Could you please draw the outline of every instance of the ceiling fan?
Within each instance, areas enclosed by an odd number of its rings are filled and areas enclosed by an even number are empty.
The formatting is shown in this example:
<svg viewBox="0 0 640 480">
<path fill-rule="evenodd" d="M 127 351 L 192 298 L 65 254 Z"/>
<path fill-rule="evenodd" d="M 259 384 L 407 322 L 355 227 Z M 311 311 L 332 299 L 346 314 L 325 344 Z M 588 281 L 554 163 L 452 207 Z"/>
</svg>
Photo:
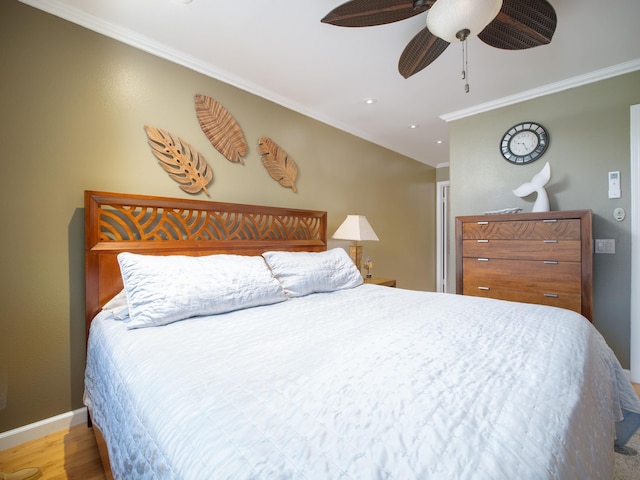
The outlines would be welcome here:
<svg viewBox="0 0 640 480">
<path fill-rule="evenodd" d="M 554 8 L 545 0 L 351 0 L 337 7 L 327 14 L 321 21 L 333 25 L 347 27 L 362 27 L 386 24 L 406 19 L 427 11 L 426 25 L 406 46 L 399 59 L 398 68 L 399 72 L 404 78 L 408 78 L 426 67 L 442 54 L 451 42 L 458 40 L 464 43 L 470 35 L 477 35 L 484 43 L 497 48 L 509 50 L 527 49 L 550 43 L 556 27 L 557 20 Z M 463 61 L 466 65 L 466 50 L 463 45 Z"/>
</svg>

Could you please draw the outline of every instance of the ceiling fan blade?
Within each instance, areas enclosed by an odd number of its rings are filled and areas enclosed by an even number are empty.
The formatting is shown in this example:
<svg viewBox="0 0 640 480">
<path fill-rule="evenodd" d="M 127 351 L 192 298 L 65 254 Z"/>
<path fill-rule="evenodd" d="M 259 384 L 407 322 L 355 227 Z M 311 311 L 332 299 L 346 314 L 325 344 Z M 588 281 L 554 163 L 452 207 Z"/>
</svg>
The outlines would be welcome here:
<svg viewBox="0 0 640 480">
<path fill-rule="evenodd" d="M 426 67 L 442 54 L 449 44 L 447 41 L 435 36 L 425 27 L 408 43 L 401 55 L 398 65 L 398 69 L 400 73 L 404 78 L 408 78 Z"/>
<path fill-rule="evenodd" d="M 409 18 L 428 10 L 436 0 L 352 0 L 337 7 L 327 14 L 321 21 L 321 22 L 344 27 L 360 27 L 373 26 L 391 23 Z"/>
<path fill-rule="evenodd" d="M 478 36 L 484 43 L 497 48 L 509 50 L 527 49 L 550 43 L 556 28 L 557 20 L 554 8 L 545 0 L 503 0 L 502 8 L 496 17 Z"/>
</svg>

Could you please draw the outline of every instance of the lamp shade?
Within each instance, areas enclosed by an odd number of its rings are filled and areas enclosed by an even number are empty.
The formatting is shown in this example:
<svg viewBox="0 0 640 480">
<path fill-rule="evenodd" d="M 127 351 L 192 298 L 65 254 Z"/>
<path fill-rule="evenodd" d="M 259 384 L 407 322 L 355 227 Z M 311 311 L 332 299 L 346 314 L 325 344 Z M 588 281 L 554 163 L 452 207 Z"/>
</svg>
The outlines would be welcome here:
<svg viewBox="0 0 640 480">
<path fill-rule="evenodd" d="M 477 35 L 499 14 L 503 1 L 501 0 L 439 0 L 428 10 L 426 22 L 428 28 L 431 33 L 436 36 L 451 43 L 457 40 L 456 34 L 461 30 L 468 29 L 471 35 Z"/>
<path fill-rule="evenodd" d="M 378 241 L 379 239 L 364 215 L 349 215 L 339 227 L 333 235 L 332 238 L 356 241 Z"/>
</svg>

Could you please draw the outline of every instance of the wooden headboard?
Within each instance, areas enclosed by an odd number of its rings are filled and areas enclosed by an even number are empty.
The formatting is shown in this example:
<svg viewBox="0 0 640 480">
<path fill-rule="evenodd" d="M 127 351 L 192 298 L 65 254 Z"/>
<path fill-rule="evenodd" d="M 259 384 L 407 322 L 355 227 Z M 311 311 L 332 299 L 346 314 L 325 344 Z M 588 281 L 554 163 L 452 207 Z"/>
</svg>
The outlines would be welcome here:
<svg viewBox="0 0 640 480">
<path fill-rule="evenodd" d="M 224 253 L 256 255 L 269 250 L 310 251 L 324 251 L 327 247 L 326 225 L 327 215 L 325 211 L 305 210 L 126 194 L 85 191 L 85 257 L 86 321 L 88 330 L 92 318 L 98 313 L 103 304 L 122 289 L 122 281 L 116 255 L 125 251 L 143 254 L 164 255 L 172 254 L 197 256 Z"/>
</svg>

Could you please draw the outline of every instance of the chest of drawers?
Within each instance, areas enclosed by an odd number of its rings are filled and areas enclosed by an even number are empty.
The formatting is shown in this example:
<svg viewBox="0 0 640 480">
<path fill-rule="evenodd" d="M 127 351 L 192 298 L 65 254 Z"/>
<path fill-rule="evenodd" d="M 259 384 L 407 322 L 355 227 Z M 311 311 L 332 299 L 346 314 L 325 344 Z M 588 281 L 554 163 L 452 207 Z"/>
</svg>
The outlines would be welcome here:
<svg viewBox="0 0 640 480">
<path fill-rule="evenodd" d="M 456 217 L 456 285 L 457 293 L 530 303 L 550 305 L 573 310 L 592 320 L 592 217 L 590 209 L 569 211 L 471 216 Z"/>
</svg>

